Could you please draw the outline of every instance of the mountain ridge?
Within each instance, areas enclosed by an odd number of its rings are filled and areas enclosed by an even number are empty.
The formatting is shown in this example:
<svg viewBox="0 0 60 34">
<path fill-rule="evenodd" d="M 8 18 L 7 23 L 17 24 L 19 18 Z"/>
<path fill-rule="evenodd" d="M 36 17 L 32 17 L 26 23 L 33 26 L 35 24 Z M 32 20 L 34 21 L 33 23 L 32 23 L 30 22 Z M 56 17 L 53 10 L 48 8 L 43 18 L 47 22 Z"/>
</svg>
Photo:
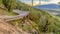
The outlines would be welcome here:
<svg viewBox="0 0 60 34">
<path fill-rule="evenodd" d="M 60 8 L 60 5 L 56 4 L 47 4 L 43 5 L 37 5 L 33 7 L 40 9 L 38 8 L 42 9 L 60 9 L 59 6 Z"/>
</svg>

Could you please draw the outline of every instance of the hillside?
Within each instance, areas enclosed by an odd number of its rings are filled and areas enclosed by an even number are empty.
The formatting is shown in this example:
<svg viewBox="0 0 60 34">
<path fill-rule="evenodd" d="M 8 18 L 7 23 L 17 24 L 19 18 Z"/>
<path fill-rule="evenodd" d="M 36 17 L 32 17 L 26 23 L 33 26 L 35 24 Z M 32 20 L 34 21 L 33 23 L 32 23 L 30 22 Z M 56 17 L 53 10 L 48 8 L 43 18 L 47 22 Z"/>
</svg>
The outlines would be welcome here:
<svg viewBox="0 0 60 34">
<path fill-rule="evenodd" d="M 52 10 L 56 9 L 59 9 L 60 6 L 57 4 L 48 4 L 44 5 L 39 5 L 33 6 L 37 8 L 39 7 L 41 9 L 52 9 L 50 10 L 54 9 Z"/>
<path fill-rule="evenodd" d="M 16 9 L 23 10 L 23 11 L 29 11 L 31 13 L 29 14 L 29 18 L 31 21 L 33 21 L 32 24 L 34 23 L 36 24 L 36 26 L 41 32 L 45 32 L 48 31 L 48 32 L 52 31 L 53 32 L 53 31 L 56 31 L 56 34 L 58 30 L 57 29 L 60 28 L 60 27 L 59 27 L 60 25 L 59 24 L 60 24 L 60 21 L 52 16 L 53 16 L 40 9 L 37 9 L 27 5 L 21 2 L 18 2 L 17 5 Z M 45 28 L 47 28 L 47 30 Z M 49 29 L 49 30 L 48 29 Z M 60 30 L 60 29 L 59 30 Z M 57 30 L 57 31 L 56 31 Z"/>
<path fill-rule="evenodd" d="M 2 3 L 2 0 L 0 0 L 0 30 L 0 34 L 31 34 L 27 32 L 22 30 L 23 29 L 17 26 L 13 26 L 16 25 L 15 22 L 15 21 L 11 21 L 9 22 L 5 21 L 5 19 L 1 17 L 1 16 L 5 17 L 6 16 L 11 16 L 18 15 L 16 13 L 12 12 L 8 12 L 7 10 Z M 18 20 L 16 20 L 17 24 L 18 22 Z M 11 24 L 15 23 L 14 24 L 14 25 Z"/>
<path fill-rule="evenodd" d="M 49 33 L 53 32 L 55 34 L 59 32 L 60 32 L 59 29 L 60 31 L 59 27 L 60 29 L 59 25 L 60 27 L 60 21 L 59 20 L 55 18 L 51 15 L 40 9 L 37 9 L 27 5 L 19 1 L 16 1 L 16 5 L 17 3 L 16 8 L 13 8 L 15 9 L 13 10 L 18 9 L 22 11 L 29 11 L 29 15 L 25 18 L 25 17 L 22 19 L 17 20 L 17 19 L 13 21 L 9 22 L 8 23 L 14 26 L 16 26 L 17 23 L 18 27 L 22 28 L 23 31 L 28 32 L 33 34 L 33 33 L 37 34 L 36 33 L 40 34 Z M 5 14 L 8 15 L 14 15 L 12 16 L 17 15 L 13 12 L 11 12 L 11 13 L 3 10 L 1 9 L 3 12 L 7 12 L 2 14 L 5 15 Z M 17 12 L 18 12 L 18 11 L 17 10 Z M 1 11 L 1 13 L 2 13 L 2 12 Z"/>
</svg>

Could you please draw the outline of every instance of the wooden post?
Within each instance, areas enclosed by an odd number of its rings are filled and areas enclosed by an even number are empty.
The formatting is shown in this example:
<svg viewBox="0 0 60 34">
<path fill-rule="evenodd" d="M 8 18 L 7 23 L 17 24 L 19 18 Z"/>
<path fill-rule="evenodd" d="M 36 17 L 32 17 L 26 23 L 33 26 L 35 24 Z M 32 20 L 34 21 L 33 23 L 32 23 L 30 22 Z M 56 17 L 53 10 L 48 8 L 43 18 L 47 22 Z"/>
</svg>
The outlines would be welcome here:
<svg viewBox="0 0 60 34">
<path fill-rule="evenodd" d="M 30 22 L 28 18 L 27 19 L 27 23 L 28 21 L 31 26 L 32 24 L 32 26 L 38 33 L 39 34 L 40 34 L 40 31 Z"/>
<path fill-rule="evenodd" d="M 41 0 L 39 0 L 39 6 L 41 4 Z"/>
<path fill-rule="evenodd" d="M 33 0 L 32 1 L 32 7 L 33 5 Z"/>
</svg>

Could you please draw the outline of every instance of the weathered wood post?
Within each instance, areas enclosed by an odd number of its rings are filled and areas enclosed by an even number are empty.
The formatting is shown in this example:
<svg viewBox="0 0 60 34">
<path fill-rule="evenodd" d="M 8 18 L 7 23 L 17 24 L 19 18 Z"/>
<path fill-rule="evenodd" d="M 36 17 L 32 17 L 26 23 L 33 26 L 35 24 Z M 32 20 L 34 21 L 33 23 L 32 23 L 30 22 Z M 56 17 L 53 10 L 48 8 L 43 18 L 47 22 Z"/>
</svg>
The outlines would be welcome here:
<svg viewBox="0 0 60 34">
<path fill-rule="evenodd" d="M 32 7 L 33 5 L 33 0 L 32 1 Z"/>
</svg>

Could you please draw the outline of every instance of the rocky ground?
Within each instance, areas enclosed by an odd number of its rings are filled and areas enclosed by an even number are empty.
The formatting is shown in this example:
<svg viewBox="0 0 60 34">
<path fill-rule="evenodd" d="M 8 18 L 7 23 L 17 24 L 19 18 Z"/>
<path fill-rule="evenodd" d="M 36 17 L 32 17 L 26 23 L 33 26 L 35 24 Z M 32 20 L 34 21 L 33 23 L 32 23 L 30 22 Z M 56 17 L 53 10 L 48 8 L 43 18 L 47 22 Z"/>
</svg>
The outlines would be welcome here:
<svg viewBox="0 0 60 34">
<path fill-rule="evenodd" d="M 0 34 L 30 34 L 24 31 L 22 31 L 22 29 L 16 26 L 14 26 L 5 22 L 4 20 L 0 19 Z"/>
<path fill-rule="evenodd" d="M 6 14 L 3 9 L 0 8 L 0 17 L 1 17 L 0 20 L 0 34 L 31 34 L 29 33 L 28 33 L 22 30 L 20 27 L 11 25 L 11 23 L 10 25 L 8 21 L 7 23 L 4 19 L 1 19 L 2 17 L 1 16 L 7 15 Z"/>
</svg>

